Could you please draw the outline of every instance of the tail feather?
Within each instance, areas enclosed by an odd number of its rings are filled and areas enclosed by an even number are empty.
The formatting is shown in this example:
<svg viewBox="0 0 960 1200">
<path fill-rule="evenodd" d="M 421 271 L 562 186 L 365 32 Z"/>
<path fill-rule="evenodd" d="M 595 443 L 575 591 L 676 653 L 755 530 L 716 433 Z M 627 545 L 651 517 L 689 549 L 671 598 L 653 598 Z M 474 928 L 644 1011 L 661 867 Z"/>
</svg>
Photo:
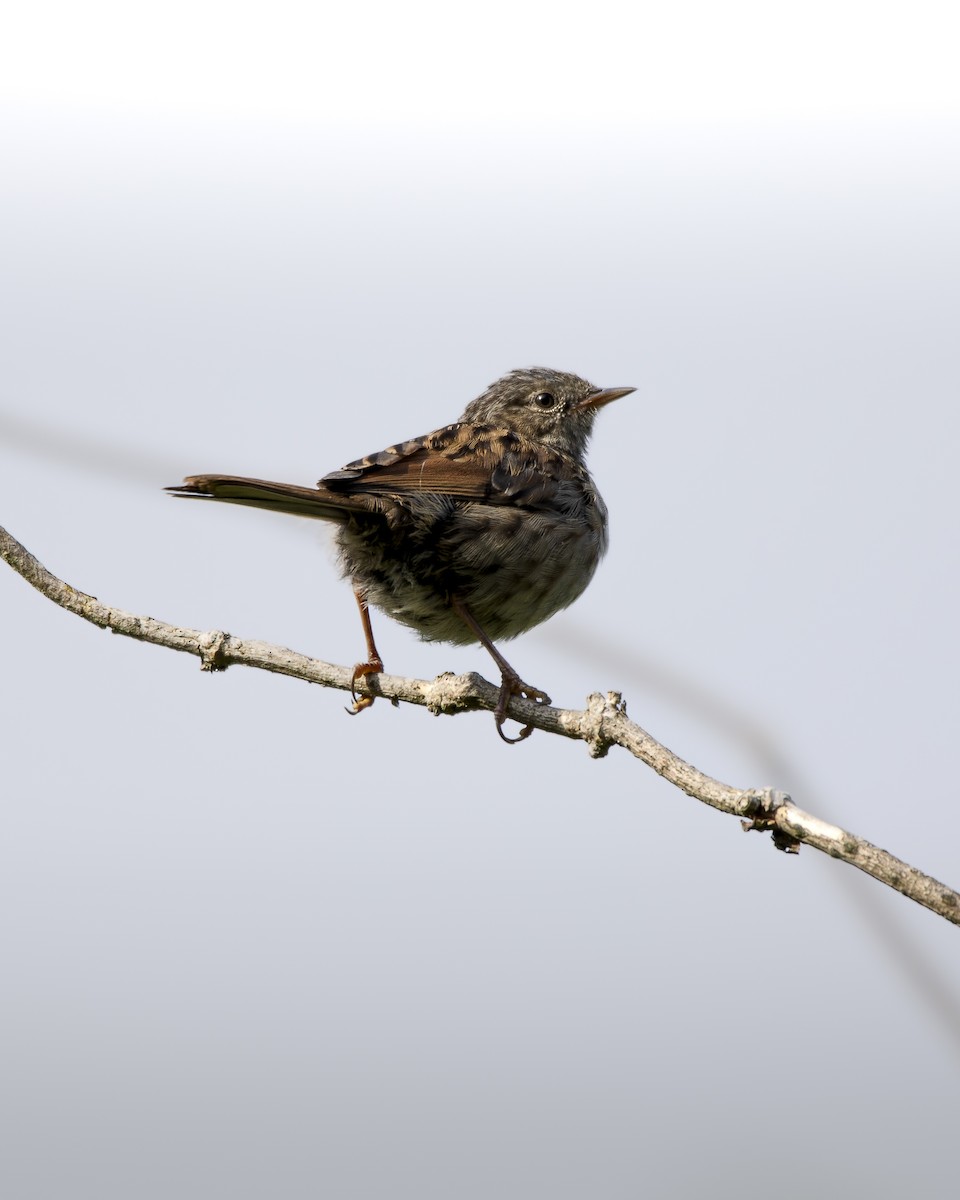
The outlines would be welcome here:
<svg viewBox="0 0 960 1200">
<path fill-rule="evenodd" d="M 371 512 L 370 498 L 341 495 L 321 487 L 311 488 L 238 476 L 199 475 L 186 478 L 182 485 L 166 488 L 168 492 L 178 497 L 209 499 L 256 507 L 297 516 L 334 521 L 342 523 L 355 511 Z"/>
</svg>

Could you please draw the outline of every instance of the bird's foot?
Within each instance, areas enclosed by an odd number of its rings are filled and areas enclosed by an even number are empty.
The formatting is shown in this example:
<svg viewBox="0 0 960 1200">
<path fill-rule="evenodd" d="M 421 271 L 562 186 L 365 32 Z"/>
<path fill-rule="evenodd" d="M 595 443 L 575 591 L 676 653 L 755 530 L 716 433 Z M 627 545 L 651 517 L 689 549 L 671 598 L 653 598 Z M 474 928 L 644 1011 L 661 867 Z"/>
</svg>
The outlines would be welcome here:
<svg viewBox="0 0 960 1200">
<path fill-rule="evenodd" d="M 355 665 L 351 679 L 351 693 L 353 697 L 353 704 L 345 709 L 349 714 L 356 715 L 371 706 L 374 702 L 376 696 L 370 695 L 359 696 L 356 691 L 356 684 L 359 679 L 370 675 L 382 673 L 383 669 L 382 660 L 377 656 L 366 662 Z"/>
<path fill-rule="evenodd" d="M 551 704 L 551 699 L 546 693 L 526 683 L 514 672 L 503 672 L 501 686 L 497 704 L 494 710 L 497 731 L 502 740 L 510 744 L 516 744 L 528 738 L 533 731 L 533 726 L 527 725 L 523 726 L 518 736 L 513 738 L 506 736 L 502 727 L 507 717 L 507 708 L 512 697 L 518 696 L 537 704 Z"/>
</svg>

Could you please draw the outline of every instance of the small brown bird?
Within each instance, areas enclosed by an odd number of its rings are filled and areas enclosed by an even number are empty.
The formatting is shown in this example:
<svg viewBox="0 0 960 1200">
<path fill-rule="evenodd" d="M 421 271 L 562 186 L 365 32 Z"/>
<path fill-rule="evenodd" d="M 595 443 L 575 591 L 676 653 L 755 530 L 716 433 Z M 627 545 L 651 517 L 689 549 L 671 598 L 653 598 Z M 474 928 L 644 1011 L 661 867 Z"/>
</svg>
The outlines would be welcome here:
<svg viewBox="0 0 960 1200">
<path fill-rule="evenodd" d="M 354 668 L 353 680 L 384 670 L 370 626 L 369 603 L 416 631 L 423 640 L 484 645 L 502 674 L 495 715 L 497 731 L 505 741 L 520 741 L 532 731 L 528 725 L 512 740 L 502 730 L 510 697 L 518 695 L 539 703 L 551 703 L 546 693 L 523 682 L 494 644 L 529 630 L 576 600 L 588 585 L 607 546 L 607 510 L 584 464 L 584 453 L 599 408 L 636 390 L 630 387 L 600 389 L 572 374 L 534 367 L 510 372 L 469 404 L 458 422 L 356 461 L 323 477 L 314 488 L 222 475 L 194 475 L 169 491 L 181 496 L 219 500 L 335 522 L 343 576 L 352 580 L 366 639 L 367 659 Z M 353 712 L 359 712 L 374 701 L 354 693 Z"/>
</svg>

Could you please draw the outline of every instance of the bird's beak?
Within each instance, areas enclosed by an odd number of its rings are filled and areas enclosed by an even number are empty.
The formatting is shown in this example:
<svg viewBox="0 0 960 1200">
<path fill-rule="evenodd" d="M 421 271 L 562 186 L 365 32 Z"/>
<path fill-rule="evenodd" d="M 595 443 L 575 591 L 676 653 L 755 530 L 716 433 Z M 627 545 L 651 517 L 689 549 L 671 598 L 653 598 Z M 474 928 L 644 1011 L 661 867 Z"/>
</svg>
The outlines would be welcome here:
<svg viewBox="0 0 960 1200">
<path fill-rule="evenodd" d="M 591 408 L 595 409 L 606 405 L 637 390 L 633 387 L 619 387 L 599 390 L 590 394 L 578 404 L 576 408 L 583 409 Z"/>
</svg>

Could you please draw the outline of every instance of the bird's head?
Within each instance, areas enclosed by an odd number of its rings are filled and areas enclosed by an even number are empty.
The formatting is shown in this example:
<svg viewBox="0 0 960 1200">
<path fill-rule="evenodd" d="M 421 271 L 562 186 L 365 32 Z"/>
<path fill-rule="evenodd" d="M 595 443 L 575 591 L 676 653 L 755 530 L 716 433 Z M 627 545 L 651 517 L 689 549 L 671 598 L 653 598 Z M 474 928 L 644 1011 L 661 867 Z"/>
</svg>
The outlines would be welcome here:
<svg viewBox="0 0 960 1200">
<path fill-rule="evenodd" d="M 632 387 L 602 389 L 573 374 L 544 368 L 529 368 L 512 371 L 489 386 L 485 392 L 467 406 L 462 418 L 466 422 L 491 424 L 514 430 L 529 440 L 545 444 L 576 458 L 583 456 L 599 408 L 636 390 Z"/>
</svg>

